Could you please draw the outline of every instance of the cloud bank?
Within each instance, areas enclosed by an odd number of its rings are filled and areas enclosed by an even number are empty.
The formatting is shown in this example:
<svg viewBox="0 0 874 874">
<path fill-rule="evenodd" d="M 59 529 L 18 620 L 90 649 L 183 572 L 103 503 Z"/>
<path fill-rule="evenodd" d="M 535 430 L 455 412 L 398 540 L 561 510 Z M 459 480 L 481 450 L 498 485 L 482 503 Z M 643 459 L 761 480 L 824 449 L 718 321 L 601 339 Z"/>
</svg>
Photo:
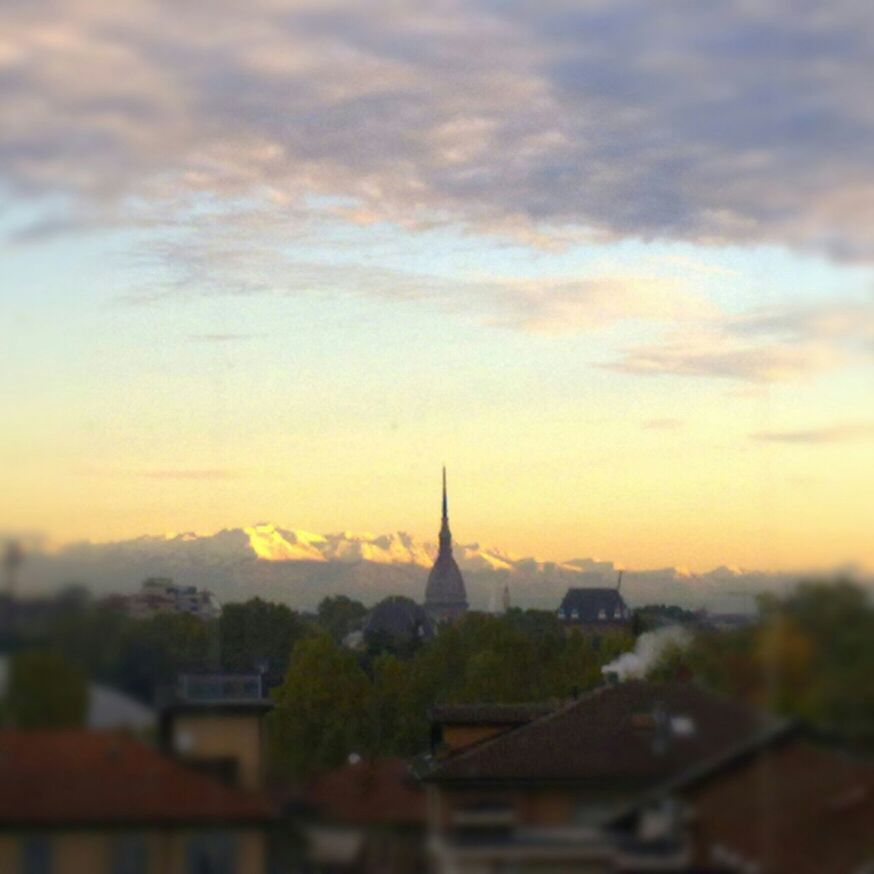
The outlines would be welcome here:
<svg viewBox="0 0 874 874">
<path fill-rule="evenodd" d="M 874 108 L 868 96 L 874 47 L 874 8 L 849 0 L 822 4 L 777 0 L 651 3 L 647 0 L 592 0 L 583 4 L 526 0 L 436 0 L 432 3 L 275 2 L 185 4 L 148 0 L 111 4 L 82 0 L 44 0 L 0 8 L 0 93 L 4 116 L 0 131 L 0 181 L 12 198 L 42 198 L 49 212 L 17 231 L 27 239 L 108 221 L 152 221 L 172 209 L 195 210 L 203 198 L 244 199 L 280 222 L 289 210 L 325 208 L 351 222 L 393 221 L 411 228 L 449 223 L 533 240 L 574 232 L 593 239 L 635 238 L 747 244 L 767 241 L 869 262 L 874 256 Z"/>
</svg>

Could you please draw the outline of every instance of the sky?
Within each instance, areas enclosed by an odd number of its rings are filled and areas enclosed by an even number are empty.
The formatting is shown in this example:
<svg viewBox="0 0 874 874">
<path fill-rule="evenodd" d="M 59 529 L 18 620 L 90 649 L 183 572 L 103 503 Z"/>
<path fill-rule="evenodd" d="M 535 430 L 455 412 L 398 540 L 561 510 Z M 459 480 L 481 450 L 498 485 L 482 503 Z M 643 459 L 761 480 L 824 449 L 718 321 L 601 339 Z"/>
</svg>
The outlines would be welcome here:
<svg viewBox="0 0 874 874">
<path fill-rule="evenodd" d="M 594 556 L 634 567 L 735 565 L 766 570 L 874 562 L 874 103 L 874 8 L 857 2 L 621 0 L 462 2 L 181 2 L 39 0 L 0 6 L 0 312 L 4 329 L 0 393 L 7 414 L 0 435 L 0 531 L 43 533 L 56 543 L 249 525 L 262 520 L 313 531 L 406 531 L 432 539 L 438 525 L 440 465 L 448 465 L 453 528 L 457 538 L 554 560 Z"/>
</svg>

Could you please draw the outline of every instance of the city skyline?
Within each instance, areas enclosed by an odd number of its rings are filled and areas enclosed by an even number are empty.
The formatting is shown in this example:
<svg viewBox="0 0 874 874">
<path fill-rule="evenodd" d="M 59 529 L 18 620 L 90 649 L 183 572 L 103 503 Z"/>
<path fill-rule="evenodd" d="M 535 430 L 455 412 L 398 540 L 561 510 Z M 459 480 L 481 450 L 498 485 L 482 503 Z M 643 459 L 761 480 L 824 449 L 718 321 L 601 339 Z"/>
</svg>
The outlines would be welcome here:
<svg viewBox="0 0 874 874">
<path fill-rule="evenodd" d="M 115 540 L 170 531 L 206 532 L 264 521 L 312 530 L 408 531 L 433 540 L 433 487 L 441 462 L 453 473 L 454 536 L 550 560 L 592 555 L 633 567 L 738 565 L 769 570 L 874 563 L 870 526 L 874 488 L 874 250 L 871 245 L 872 114 L 866 99 L 870 30 L 865 13 L 844 2 L 825 11 L 782 4 L 644 8 L 639 0 L 580 6 L 441 2 L 427 16 L 414 4 L 388 4 L 369 15 L 343 4 L 301 3 L 286 11 L 260 0 L 243 14 L 230 5 L 162 14 L 143 2 L 114 8 L 77 1 L 1 10 L 0 85 L 12 123 L 0 133 L 0 240 L 4 269 L 0 314 L 8 326 L 0 395 L 11 422 L 0 434 L 0 531 L 42 531 L 54 541 Z"/>
</svg>

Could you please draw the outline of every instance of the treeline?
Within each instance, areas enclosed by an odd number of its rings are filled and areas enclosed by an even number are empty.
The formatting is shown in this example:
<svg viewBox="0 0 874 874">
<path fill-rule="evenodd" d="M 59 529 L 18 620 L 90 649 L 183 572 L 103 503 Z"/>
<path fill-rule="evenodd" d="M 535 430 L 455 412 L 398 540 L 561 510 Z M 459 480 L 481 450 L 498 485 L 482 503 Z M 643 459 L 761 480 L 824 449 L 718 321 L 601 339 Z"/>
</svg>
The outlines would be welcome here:
<svg viewBox="0 0 874 874">
<path fill-rule="evenodd" d="M 440 703 L 562 701 L 602 683 L 601 667 L 634 644 L 631 636 L 620 631 L 583 635 L 576 631 L 567 634 L 551 612 L 512 610 L 502 617 L 471 613 L 455 626 L 442 628 L 433 640 L 423 642 L 410 654 L 398 654 L 389 650 L 354 653 L 323 634 L 299 641 L 294 649 L 286 676 L 274 695 L 277 706 L 270 718 L 271 738 L 276 762 L 297 775 L 339 764 L 353 751 L 365 756 L 416 754 L 428 744 L 427 708 Z"/>
<path fill-rule="evenodd" d="M 180 673 L 194 671 L 262 672 L 267 686 L 276 685 L 283 679 L 294 645 L 305 637 L 326 634 L 339 641 L 367 615 L 365 606 L 342 595 L 324 599 L 316 614 L 301 614 L 284 605 L 257 599 L 226 605 L 219 619 L 204 621 L 188 614 L 163 614 L 145 619 L 133 619 L 110 607 L 95 605 L 81 598 L 68 602 L 38 623 L 16 622 L 14 633 L 7 633 L 1 647 L 7 653 L 39 651 L 53 653 L 68 666 L 84 673 L 88 678 L 114 686 L 150 705 L 159 687 L 173 684 Z"/>
<path fill-rule="evenodd" d="M 759 599 L 759 622 L 747 627 L 726 631 L 697 629 L 689 646 L 668 648 L 651 675 L 657 679 L 667 679 L 682 672 L 715 689 L 781 715 L 799 719 L 831 735 L 874 748 L 874 610 L 869 592 L 847 581 L 829 582 L 804 582 L 785 597 L 763 596 Z"/>
<path fill-rule="evenodd" d="M 190 671 L 261 672 L 277 705 L 270 718 L 271 745 L 277 766 L 299 775 L 340 763 L 352 752 L 368 755 L 413 755 L 427 746 L 427 708 L 442 703 L 566 700 L 602 683 L 602 666 L 633 646 L 633 636 L 626 633 L 568 634 L 552 612 L 514 609 L 501 617 L 471 613 L 455 626 L 441 628 L 432 639 L 365 638 L 355 650 L 343 645 L 350 632 L 361 627 L 367 612 L 363 605 L 342 596 L 323 600 L 316 614 L 305 614 L 259 599 L 226 605 L 220 618 L 207 622 L 185 615 L 164 615 L 138 621 L 107 609 L 85 605 L 64 610 L 35 632 L 22 628 L 3 648 L 12 655 L 10 690 L 0 720 L 9 724 L 71 724 L 81 719 L 85 678 L 110 684 L 150 703 L 157 687 L 173 684 L 179 673 Z M 762 597 L 759 620 L 748 627 L 725 631 L 697 627 L 689 615 L 661 606 L 642 612 L 637 627 L 684 620 L 693 633 L 690 644 L 666 650 L 650 677 L 668 679 L 684 676 L 787 717 L 798 717 L 826 731 L 874 747 L 874 610 L 867 592 L 846 582 L 803 584 L 784 598 Z"/>
<path fill-rule="evenodd" d="M 220 618 L 206 622 L 185 614 L 159 615 L 149 619 L 133 619 L 110 609 L 82 604 L 62 611 L 35 634 L 24 628 L 11 645 L 16 691 L 6 711 L 7 721 L 24 726 L 78 724 L 82 718 L 82 690 L 89 679 L 112 685 L 150 704 L 159 686 L 172 685 L 180 673 L 193 671 L 260 672 L 277 704 L 269 722 L 276 764 L 298 775 L 340 763 L 353 751 L 366 755 L 410 755 L 421 751 L 428 741 L 427 709 L 437 703 L 538 701 L 566 699 L 602 682 L 601 667 L 634 644 L 630 634 L 613 631 L 594 635 L 568 634 L 552 612 L 514 609 L 502 617 L 471 613 L 455 626 L 441 628 L 433 638 L 368 636 L 353 650 L 343 644 L 350 632 L 361 628 L 368 610 L 360 603 L 341 596 L 324 599 L 316 614 L 300 614 L 283 605 L 257 599 L 225 605 Z M 39 667 L 40 677 L 36 693 L 26 674 Z M 30 689 L 31 702 L 26 710 L 14 704 Z M 74 687 L 80 690 L 76 696 L 63 694 Z"/>
</svg>

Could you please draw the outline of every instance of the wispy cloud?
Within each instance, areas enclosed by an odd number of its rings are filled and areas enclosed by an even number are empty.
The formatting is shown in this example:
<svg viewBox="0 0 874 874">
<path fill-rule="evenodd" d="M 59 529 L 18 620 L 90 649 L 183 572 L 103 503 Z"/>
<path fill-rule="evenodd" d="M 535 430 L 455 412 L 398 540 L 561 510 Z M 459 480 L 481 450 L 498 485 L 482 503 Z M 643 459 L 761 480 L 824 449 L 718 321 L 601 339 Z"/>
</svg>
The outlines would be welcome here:
<svg viewBox="0 0 874 874">
<path fill-rule="evenodd" d="M 874 441 L 874 422 L 871 423 L 852 423 L 812 429 L 783 431 L 762 431 L 751 434 L 751 439 L 763 442 L 772 442 L 790 444 L 824 445 L 860 441 Z"/>
<path fill-rule="evenodd" d="M 716 337 L 710 342 L 703 338 L 675 341 L 629 350 L 620 360 L 604 364 L 609 369 L 637 375 L 652 376 L 664 375 L 723 378 L 761 383 L 794 381 L 804 379 L 837 366 L 838 361 L 832 349 L 821 347 L 800 347 L 741 344 L 722 337 Z"/>
<path fill-rule="evenodd" d="M 823 251 L 839 257 L 873 259 L 874 115 L 868 98 L 874 11 L 869 4 L 835 0 L 827 8 L 781 0 L 708 4 L 613 0 L 578 5 L 530 0 L 501 4 L 447 0 L 366 4 L 307 0 L 284 8 L 271 0 L 186 6 L 159 2 L 111 4 L 77 0 L 0 7 L 0 99 L 13 122 L 0 131 L 0 181 L 15 198 L 66 204 L 60 215 L 45 217 L 19 233 L 32 239 L 86 222 L 134 220 L 184 213 L 207 196 L 273 208 L 278 204 L 307 207 L 314 196 L 343 199 L 335 214 L 357 222 L 392 221 L 411 228 L 451 223 L 548 244 L 544 226 L 597 239 L 638 238 L 750 244 L 769 242 Z"/>
<path fill-rule="evenodd" d="M 724 378 L 756 383 L 771 383 L 802 380 L 852 362 L 871 364 L 874 359 L 874 297 L 866 300 L 835 301 L 827 306 L 759 310 L 738 316 L 725 316 L 702 323 L 692 332 L 674 330 L 658 342 L 626 350 L 620 358 L 604 366 L 614 370 L 641 375 L 669 375 Z"/>
<path fill-rule="evenodd" d="M 238 479 L 239 473 L 235 471 L 226 469 L 160 469 L 158 470 L 148 470 L 136 471 L 134 475 L 148 479 L 163 480 L 182 480 L 211 481 Z"/>
</svg>

